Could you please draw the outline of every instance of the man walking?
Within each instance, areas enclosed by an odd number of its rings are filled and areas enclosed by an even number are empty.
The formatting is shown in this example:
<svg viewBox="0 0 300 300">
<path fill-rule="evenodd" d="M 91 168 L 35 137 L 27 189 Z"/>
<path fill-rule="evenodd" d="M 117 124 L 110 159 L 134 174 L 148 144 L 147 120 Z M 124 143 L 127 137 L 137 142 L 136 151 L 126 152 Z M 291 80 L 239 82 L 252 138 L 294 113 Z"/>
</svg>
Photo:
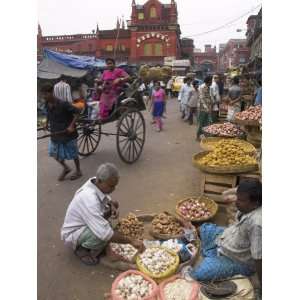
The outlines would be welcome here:
<svg viewBox="0 0 300 300">
<path fill-rule="evenodd" d="M 82 176 L 78 154 L 77 139 L 78 135 L 76 128 L 75 123 L 79 115 L 79 110 L 73 106 L 68 102 L 60 100 L 53 95 L 53 87 L 51 84 L 47 84 L 42 87 L 41 92 L 46 102 L 47 117 L 46 128 L 50 125 L 51 138 L 49 144 L 49 156 L 54 158 L 64 169 L 58 179 L 59 181 L 63 181 L 67 174 L 71 172 L 71 170 L 64 160 L 74 160 L 76 170 L 70 179 L 74 180 Z"/>
<path fill-rule="evenodd" d="M 71 87 L 70 86 L 66 81 L 66 78 L 63 74 L 61 78 L 61 79 L 54 87 L 54 96 L 60 100 L 72 103 Z"/>
<path fill-rule="evenodd" d="M 213 105 L 212 110 L 212 122 L 215 123 L 218 121 L 219 113 L 219 106 L 221 98 L 220 97 L 219 84 L 218 86 L 219 80 L 219 79 L 218 75 L 214 75 L 213 78 L 213 80 L 210 89 L 210 97 L 211 95 Z"/>
</svg>

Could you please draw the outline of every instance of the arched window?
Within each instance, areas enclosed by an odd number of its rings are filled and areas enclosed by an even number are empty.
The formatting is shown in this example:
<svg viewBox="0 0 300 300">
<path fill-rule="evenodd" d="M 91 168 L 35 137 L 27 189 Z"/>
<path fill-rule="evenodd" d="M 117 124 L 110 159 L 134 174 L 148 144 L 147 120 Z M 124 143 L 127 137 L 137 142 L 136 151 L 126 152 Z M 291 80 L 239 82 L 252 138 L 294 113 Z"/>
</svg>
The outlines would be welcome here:
<svg viewBox="0 0 300 300">
<path fill-rule="evenodd" d="M 156 43 L 155 46 L 154 52 L 155 54 L 153 55 L 158 56 L 163 56 L 163 47 L 161 43 Z"/>
<path fill-rule="evenodd" d="M 140 20 L 144 20 L 144 13 L 143 12 L 139 12 L 138 15 L 138 19 Z"/>
<path fill-rule="evenodd" d="M 156 18 L 157 16 L 157 12 L 156 7 L 152 6 L 150 9 L 150 18 Z"/>
<path fill-rule="evenodd" d="M 113 50 L 113 46 L 109 44 L 109 45 L 106 46 L 106 51 L 112 52 Z"/>
<path fill-rule="evenodd" d="M 144 46 L 144 56 L 151 56 L 152 54 L 152 45 L 148 43 L 147 42 Z"/>
</svg>

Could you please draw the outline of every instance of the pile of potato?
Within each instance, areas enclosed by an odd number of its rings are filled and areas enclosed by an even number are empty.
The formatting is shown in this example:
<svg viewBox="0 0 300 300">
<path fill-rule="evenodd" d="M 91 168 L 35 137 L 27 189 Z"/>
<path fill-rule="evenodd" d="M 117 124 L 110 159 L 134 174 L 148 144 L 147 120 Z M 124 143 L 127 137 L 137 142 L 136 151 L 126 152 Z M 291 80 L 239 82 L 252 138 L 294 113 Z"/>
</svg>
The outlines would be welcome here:
<svg viewBox="0 0 300 300">
<path fill-rule="evenodd" d="M 161 234 L 176 235 L 183 234 L 183 228 L 180 223 L 175 217 L 165 213 L 160 213 L 154 218 L 152 222 L 152 226 L 153 232 Z"/>
<path fill-rule="evenodd" d="M 244 132 L 237 127 L 237 126 L 229 122 L 225 122 L 227 123 L 219 124 L 213 124 L 204 128 L 203 131 L 209 134 L 218 136 L 223 137 L 234 137 L 241 136 L 243 133 Z"/>
<path fill-rule="evenodd" d="M 212 216 L 210 211 L 204 202 L 200 202 L 198 199 L 192 198 L 190 198 L 180 204 L 179 209 L 181 215 L 185 218 L 190 220 L 197 219 L 204 217 L 208 217 Z"/>
<path fill-rule="evenodd" d="M 257 164 L 256 159 L 245 149 L 243 145 L 236 140 L 224 140 L 219 141 L 213 151 L 202 157 L 199 161 L 200 164 L 214 167 L 217 166 L 239 166 L 237 165 L 245 166 Z"/>
<path fill-rule="evenodd" d="M 128 237 L 140 239 L 142 239 L 144 231 L 144 226 L 143 222 L 139 221 L 137 217 L 137 216 L 132 213 L 129 213 L 127 217 L 121 219 L 118 225 L 118 231 L 124 235 Z"/>
<path fill-rule="evenodd" d="M 236 119 L 253 121 L 257 121 L 261 120 L 262 116 L 262 107 L 259 105 L 255 106 L 252 106 L 250 107 L 246 110 L 242 112 L 236 113 L 235 117 Z"/>
</svg>

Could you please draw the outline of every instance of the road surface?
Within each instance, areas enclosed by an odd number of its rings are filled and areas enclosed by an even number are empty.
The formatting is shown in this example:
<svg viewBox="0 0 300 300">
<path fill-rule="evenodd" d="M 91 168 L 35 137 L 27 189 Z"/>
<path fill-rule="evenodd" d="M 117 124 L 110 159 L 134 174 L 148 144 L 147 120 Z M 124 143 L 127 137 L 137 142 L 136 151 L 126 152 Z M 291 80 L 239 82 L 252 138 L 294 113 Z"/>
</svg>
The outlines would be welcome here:
<svg viewBox="0 0 300 300">
<path fill-rule="evenodd" d="M 61 170 L 59 165 L 47 155 L 47 140 L 38 141 L 38 300 L 102 300 L 104 293 L 110 290 L 111 284 L 118 273 L 102 266 L 85 266 L 65 247 L 60 239 L 60 229 L 63 222 L 66 210 L 76 190 L 90 177 L 94 176 L 97 168 L 101 163 L 112 162 L 119 168 L 121 176 L 119 184 L 112 197 L 121 203 L 120 212 L 122 217 L 130 212 L 137 213 L 147 213 L 160 212 L 166 210 L 174 212 L 176 201 L 186 196 L 199 195 L 200 187 L 200 173 L 191 163 L 192 155 L 199 150 L 199 145 L 195 140 L 196 125 L 191 126 L 181 120 L 178 110 L 178 103 L 175 98 L 168 102 L 167 115 L 163 132 L 156 132 L 150 123 L 151 117 L 148 112 L 143 112 L 146 120 L 146 141 L 143 152 L 138 162 L 132 165 L 127 165 L 119 159 L 116 148 L 115 137 L 103 137 L 99 146 L 95 153 L 89 157 L 80 160 L 84 177 L 76 181 L 67 180 L 61 183 L 56 180 Z M 105 130 L 115 132 L 117 126 L 113 123 L 105 126 Z M 225 218 L 222 214 L 217 217 L 218 224 Z M 73 167 L 72 161 L 69 165 Z"/>
</svg>

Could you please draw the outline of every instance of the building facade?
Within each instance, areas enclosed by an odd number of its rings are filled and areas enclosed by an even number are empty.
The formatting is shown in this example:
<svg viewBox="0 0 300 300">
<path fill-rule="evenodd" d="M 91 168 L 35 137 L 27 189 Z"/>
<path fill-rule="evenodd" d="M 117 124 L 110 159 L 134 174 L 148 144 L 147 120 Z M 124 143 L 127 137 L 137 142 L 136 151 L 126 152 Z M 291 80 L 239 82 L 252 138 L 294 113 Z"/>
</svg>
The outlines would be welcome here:
<svg viewBox="0 0 300 300">
<path fill-rule="evenodd" d="M 143 5 L 137 4 L 135 0 L 132 0 L 132 11 L 130 20 L 126 22 L 118 20 L 115 29 L 109 30 L 100 30 L 98 24 L 96 29 L 92 33 L 84 34 L 53 36 L 43 36 L 41 27 L 39 26 L 37 41 L 38 43 L 38 58 L 41 57 L 43 48 L 47 48 L 56 51 L 81 55 L 85 55 L 94 56 L 98 58 L 114 57 L 118 62 L 122 62 L 126 61 L 130 63 L 139 64 L 146 63 L 154 65 L 163 63 L 164 57 L 170 57 L 181 58 L 183 54 L 192 57 L 193 49 L 193 40 L 186 41 L 185 39 L 181 40 L 180 37 L 181 31 L 178 22 L 178 14 L 176 0 L 171 0 L 170 4 L 163 4 L 157 0 L 149 0 Z"/>
<path fill-rule="evenodd" d="M 262 65 L 262 10 L 260 10 L 258 14 L 250 16 L 247 21 L 247 30 L 246 34 L 247 40 L 247 45 L 250 49 L 249 69 L 255 71 L 261 71 Z"/>
<path fill-rule="evenodd" d="M 218 68 L 218 54 L 216 48 L 217 47 L 213 47 L 209 44 L 205 45 L 205 49 L 203 53 L 200 49 L 195 49 L 194 54 L 194 67 L 196 71 L 199 71 L 204 73 L 204 74 L 217 72 Z"/>
<path fill-rule="evenodd" d="M 222 48 L 219 52 L 219 72 L 226 72 L 227 69 L 235 67 L 238 67 L 242 65 L 246 65 L 249 61 L 250 55 L 250 50 L 247 45 L 247 40 L 245 39 L 231 39 L 225 44 L 227 45 L 222 45 Z"/>
</svg>

